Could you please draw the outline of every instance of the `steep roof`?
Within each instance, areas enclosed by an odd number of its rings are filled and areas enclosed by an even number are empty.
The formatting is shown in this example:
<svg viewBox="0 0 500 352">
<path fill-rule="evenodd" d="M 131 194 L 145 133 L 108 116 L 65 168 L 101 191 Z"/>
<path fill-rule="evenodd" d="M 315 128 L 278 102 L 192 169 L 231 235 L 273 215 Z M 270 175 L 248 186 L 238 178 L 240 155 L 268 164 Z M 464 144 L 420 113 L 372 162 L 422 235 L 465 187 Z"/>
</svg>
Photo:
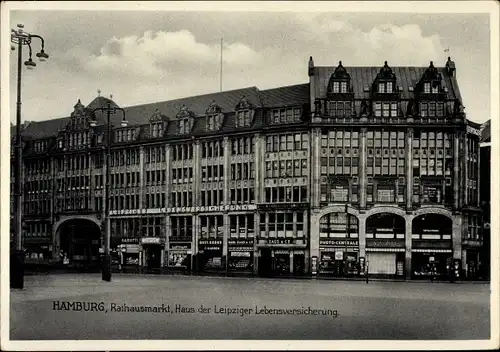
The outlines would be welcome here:
<svg viewBox="0 0 500 352">
<path fill-rule="evenodd" d="M 259 91 L 260 95 L 264 105 L 267 107 L 278 107 L 296 105 L 301 105 L 309 103 L 309 83 L 304 84 L 294 85 Z"/>
<path fill-rule="evenodd" d="M 214 100 L 225 115 L 224 124 L 221 131 L 234 131 L 234 112 L 237 105 L 244 96 L 250 104 L 257 108 L 291 105 L 301 105 L 308 102 L 309 96 L 309 84 L 296 85 L 260 91 L 256 87 L 252 87 L 188 97 L 166 101 L 124 107 L 125 116 L 130 126 L 136 126 L 148 124 L 150 118 L 157 110 L 169 119 L 174 120 L 184 105 L 196 116 L 193 133 L 202 133 L 205 125 L 205 112 Z M 33 122 L 23 131 L 23 136 L 33 139 L 47 138 L 53 136 L 66 127 L 70 117 L 64 117 L 55 119 Z M 114 101 L 104 97 L 98 97 L 85 107 L 89 111 L 110 104 L 114 107 L 118 107 Z M 119 112 L 111 116 L 112 125 L 118 126 L 124 116 Z M 98 125 L 106 123 L 106 115 L 100 111 L 96 111 L 95 114 Z M 253 128 L 262 125 L 264 116 L 260 113 L 255 116 Z M 169 124 L 168 133 L 175 134 L 175 124 Z"/>
<path fill-rule="evenodd" d="M 345 69 L 350 76 L 352 85 L 354 90 L 354 99 L 370 99 L 370 91 L 365 92 L 365 87 L 370 88 L 375 80 L 380 71 L 380 67 L 368 67 L 346 66 Z M 392 71 L 396 77 L 396 86 L 400 86 L 404 89 L 400 93 L 402 99 L 411 99 L 415 97 L 414 92 L 409 91 L 409 87 L 415 87 L 429 67 L 400 67 L 391 67 Z M 325 97 L 327 92 L 328 83 L 337 66 L 315 66 L 313 72 L 315 83 L 315 97 Z M 438 71 L 441 75 L 444 82 L 444 86 L 448 88 L 448 99 L 461 99 L 457 80 L 449 75 L 444 67 L 436 67 Z"/>
<path fill-rule="evenodd" d="M 482 143 L 486 143 L 491 142 L 491 120 L 489 120 L 487 121 L 481 125 L 481 135 L 480 142 Z"/>
</svg>

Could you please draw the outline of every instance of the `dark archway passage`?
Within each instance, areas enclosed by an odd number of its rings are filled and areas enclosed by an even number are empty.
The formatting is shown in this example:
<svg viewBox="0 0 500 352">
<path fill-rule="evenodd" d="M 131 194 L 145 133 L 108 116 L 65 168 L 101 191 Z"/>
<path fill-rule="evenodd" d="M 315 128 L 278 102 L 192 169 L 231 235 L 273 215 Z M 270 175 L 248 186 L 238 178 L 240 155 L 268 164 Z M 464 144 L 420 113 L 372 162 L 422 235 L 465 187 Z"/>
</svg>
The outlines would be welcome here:
<svg viewBox="0 0 500 352">
<path fill-rule="evenodd" d="M 99 250 L 101 246 L 101 232 L 99 227 L 92 221 L 84 219 L 74 219 L 67 221 L 60 225 L 59 229 L 61 258 L 64 264 L 72 268 L 92 271 L 99 270 L 100 256 Z"/>
</svg>

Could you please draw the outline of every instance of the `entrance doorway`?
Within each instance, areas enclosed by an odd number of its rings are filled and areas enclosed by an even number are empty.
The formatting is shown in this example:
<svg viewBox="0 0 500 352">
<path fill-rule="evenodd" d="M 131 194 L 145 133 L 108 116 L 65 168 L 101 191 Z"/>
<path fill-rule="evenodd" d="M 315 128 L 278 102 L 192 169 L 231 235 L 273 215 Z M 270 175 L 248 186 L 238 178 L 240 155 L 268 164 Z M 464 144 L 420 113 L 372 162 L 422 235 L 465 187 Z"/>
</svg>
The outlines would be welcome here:
<svg viewBox="0 0 500 352">
<path fill-rule="evenodd" d="M 72 219 L 61 224 L 58 230 L 60 241 L 60 257 L 62 263 L 69 267 L 84 271 L 100 271 L 100 255 L 99 251 L 101 246 L 100 240 L 101 234 L 99 227 L 92 221 L 84 219 Z"/>
<path fill-rule="evenodd" d="M 264 277 L 271 277 L 272 275 L 272 269 L 273 263 L 272 252 L 270 248 L 262 248 L 261 251 L 261 255 L 259 258 L 258 264 L 258 268 L 259 276 Z"/>
<path fill-rule="evenodd" d="M 159 245 L 147 245 L 149 246 L 145 246 L 146 262 L 146 266 L 148 271 L 150 272 L 158 270 L 161 268 L 161 255 L 162 247 Z"/>
</svg>

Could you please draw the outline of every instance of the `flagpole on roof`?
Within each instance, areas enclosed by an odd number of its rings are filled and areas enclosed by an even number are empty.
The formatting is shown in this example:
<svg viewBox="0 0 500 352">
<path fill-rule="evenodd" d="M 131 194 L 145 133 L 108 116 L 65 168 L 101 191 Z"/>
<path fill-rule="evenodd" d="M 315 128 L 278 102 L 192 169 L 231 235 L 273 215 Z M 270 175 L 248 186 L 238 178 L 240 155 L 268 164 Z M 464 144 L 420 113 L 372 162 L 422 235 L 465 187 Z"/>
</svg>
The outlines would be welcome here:
<svg viewBox="0 0 500 352">
<path fill-rule="evenodd" d="M 220 53 L 220 92 L 222 92 L 222 86 L 223 68 L 223 39 L 221 36 L 221 44 L 220 48 L 221 52 Z"/>
</svg>

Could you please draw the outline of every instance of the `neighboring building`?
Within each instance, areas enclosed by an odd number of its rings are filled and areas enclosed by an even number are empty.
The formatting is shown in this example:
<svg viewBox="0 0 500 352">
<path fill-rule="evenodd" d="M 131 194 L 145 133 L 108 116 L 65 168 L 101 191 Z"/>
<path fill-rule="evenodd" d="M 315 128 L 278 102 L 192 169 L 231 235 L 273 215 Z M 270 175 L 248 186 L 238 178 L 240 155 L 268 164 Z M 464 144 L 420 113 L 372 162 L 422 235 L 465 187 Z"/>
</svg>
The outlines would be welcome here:
<svg viewBox="0 0 500 352">
<path fill-rule="evenodd" d="M 483 214 L 483 244 L 479 259 L 478 260 L 481 264 L 479 272 L 485 280 L 490 280 L 491 242 L 490 228 L 491 220 L 491 188 L 490 184 L 491 178 L 490 171 L 491 173 L 491 119 L 481 125 L 480 156 L 480 203 Z"/>
<path fill-rule="evenodd" d="M 100 96 L 85 107 L 79 100 L 70 117 L 32 123 L 23 130 L 24 150 L 24 245 L 27 251 L 27 261 L 60 261 L 65 255 L 70 266 L 98 263 L 101 245 L 105 203 L 108 198 L 111 209 L 111 244 L 117 261 L 127 270 L 140 267 L 194 270 L 201 272 L 231 272 L 267 275 L 315 275 L 352 276 L 364 271 L 362 264 L 368 261 L 369 272 L 374 275 L 413 278 L 427 277 L 431 266 L 442 276 L 455 259 L 464 270 L 478 264 L 469 260 L 482 245 L 481 214 L 478 197 L 479 169 L 479 125 L 467 120 L 463 110 L 454 64 L 449 58 L 444 68 L 427 67 L 359 67 L 315 67 L 311 57 L 309 64 L 309 83 L 266 90 L 249 88 L 124 108 L 128 126 L 122 127 L 120 114 L 112 115 L 110 196 L 106 198 L 106 119 L 100 111 L 93 113 L 93 109 L 115 102 Z M 96 117 L 97 127 L 89 126 Z"/>
</svg>

